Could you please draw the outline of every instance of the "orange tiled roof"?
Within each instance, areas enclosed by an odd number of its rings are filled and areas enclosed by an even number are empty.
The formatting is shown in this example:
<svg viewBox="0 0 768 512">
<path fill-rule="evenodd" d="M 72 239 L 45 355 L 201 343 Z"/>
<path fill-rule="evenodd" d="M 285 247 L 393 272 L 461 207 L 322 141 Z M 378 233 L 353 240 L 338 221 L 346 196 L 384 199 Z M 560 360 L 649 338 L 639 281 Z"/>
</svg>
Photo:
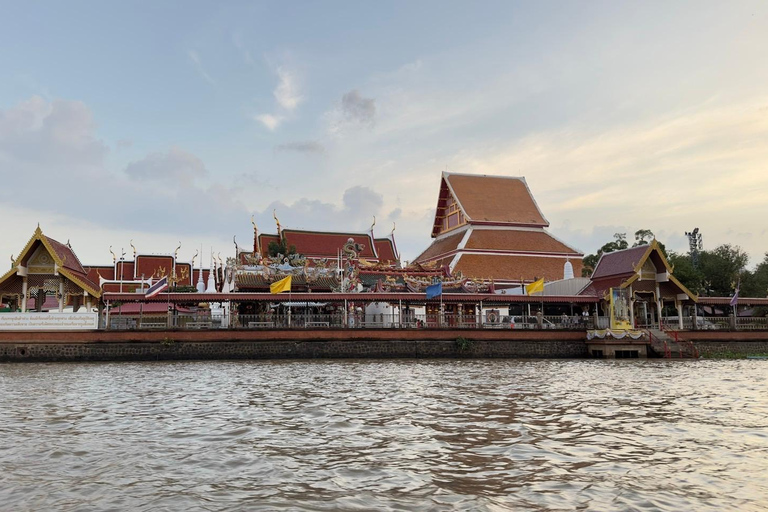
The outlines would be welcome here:
<svg viewBox="0 0 768 512">
<path fill-rule="evenodd" d="M 455 250 L 465 234 L 463 230 L 462 232 L 448 236 L 445 238 L 433 241 L 431 245 L 417 257 L 414 261 L 420 262 L 428 260 L 449 252 Z"/>
<path fill-rule="evenodd" d="M 464 276 L 476 278 L 490 278 L 495 280 L 518 281 L 522 278 L 526 281 L 532 281 L 543 277 L 546 281 L 563 280 L 565 259 L 560 258 L 521 256 L 463 254 L 459 260 L 453 272 L 461 271 Z M 581 275 L 582 263 L 579 259 L 571 261 L 575 275 Z"/>
<path fill-rule="evenodd" d="M 539 231 L 505 230 L 487 230 L 475 229 L 467 242 L 466 249 L 473 249 L 501 250 L 518 251 L 549 252 L 572 254 L 580 259 L 583 255 L 559 241 L 543 230 Z"/>
<path fill-rule="evenodd" d="M 446 172 L 445 177 L 467 216 L 472 221 L 501 222 L 527 225 L 548 226 L 549 224 L 538 208 L 523 178 L 477 175 L 450 174 Z"/>
</svg>

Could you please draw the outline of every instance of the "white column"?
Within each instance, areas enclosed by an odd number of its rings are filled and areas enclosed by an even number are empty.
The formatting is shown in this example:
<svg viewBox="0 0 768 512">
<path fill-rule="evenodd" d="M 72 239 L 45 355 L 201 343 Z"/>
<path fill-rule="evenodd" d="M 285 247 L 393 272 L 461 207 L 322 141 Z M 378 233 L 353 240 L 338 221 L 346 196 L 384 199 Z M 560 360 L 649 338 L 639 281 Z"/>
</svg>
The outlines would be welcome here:
<svg viewBox="0 0 768 512">
<path fill-rule="evenodd" d="M 635 319 L 634 306 L 635 301 L 632 289 L 632 287 L 630 284 L 629 291 L 629 300 L 630 318 L 630 322 L 633 328 L 636 327 Z"/>
<path fill-rule="evenodd" d="M 60 277 L 58 297 L 59 305 L 59 313 L 63 312 L 64 304 L 64 278 Z"/>
<path fill-rule="evenodd" d="M 676 305 L 678 314 L 678 318 L 679 328 L 681 330 L 684 328 L 683 319 L 682 303 L 678 300 L 676 300 Z"/>
<path fill-rule="evenodd" d="M 24 278 L 23 276 L 22 289 L 21 312 L 24 313 L 27 311 L 27 304 L 28 282 L 28 278 L 25 276 Z"/>
<path fill-rule="evenodd" d="M 657 281 L 655 289 L 656 289 L 657 320 L 658 318 L 658 328 L 661 329 L 662 327 L 662 299 L 659 286 Z"/>
</svg>

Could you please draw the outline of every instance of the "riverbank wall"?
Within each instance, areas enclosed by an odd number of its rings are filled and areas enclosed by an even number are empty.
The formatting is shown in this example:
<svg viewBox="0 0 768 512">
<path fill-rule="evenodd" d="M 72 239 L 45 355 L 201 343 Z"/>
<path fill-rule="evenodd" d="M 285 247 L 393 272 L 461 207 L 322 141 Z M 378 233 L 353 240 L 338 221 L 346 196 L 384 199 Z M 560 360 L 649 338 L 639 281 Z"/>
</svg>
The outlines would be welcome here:
<svg viewBox="0 0 768 512">
<path fill-rule="evenodd" d="M 465 329 L 338 329 L 292 330 L 267 329 L 263 330 L 174 330 L 138 331 L 0 331 L 0 362 L 91 361 L 133 361 L 164 360 L 376 358 L 590 358 L 584 331 L 552 330 L 532 331 L 492 329 L 471 330 Z M 689 331 L 680 333 L 680 338 L 692 341 L 702 356 L 713 358 L 768 354 L 768 332 Z"/>
<path fill-rule="evenodd" d="M 136 331 L 26 332 L 0 332 L 0 361 L 121 361 L 219 359 L 305 359 L 336 358 L 580 358 L 588 356 L 584 331 L 528 331 L 494 330 L 354 329 L 325 329 L 317 330 Z"/>
</svg>

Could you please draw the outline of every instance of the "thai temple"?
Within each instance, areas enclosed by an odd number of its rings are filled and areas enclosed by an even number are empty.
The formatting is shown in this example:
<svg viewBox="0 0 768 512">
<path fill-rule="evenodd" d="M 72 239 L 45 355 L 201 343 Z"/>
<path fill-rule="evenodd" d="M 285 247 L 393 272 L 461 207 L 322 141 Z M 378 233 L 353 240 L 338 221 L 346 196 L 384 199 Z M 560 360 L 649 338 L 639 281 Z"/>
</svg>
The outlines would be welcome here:
<svg viewBox="0 0 768 512">
<path fill-rule="evenodd" d="M 536 202 L 524 178 L 450 173 L 443 173 L 439 193 L 432 233 L 433 243 L 414 260 L 422 264 L 433 263 L 447 268 L 450 273 L 480 279 L 493 280 L 498 288 L 529 283 L 543 278 L 548 282 L 581 275 L 583 254 L 555 237 L 546 230 L 549 224 Z"/>
<path fill-rule="evenodd" d="M 0 329 L 49 328 L 254 328 L 292 325 L 292 319 L 301 314 L 305 327 L 457 327 L 567 328 L 592 326 L 596 353 L 605 350 L 604 338 L 640 335 L 634 329 L 657 327 L 673 321 L 681 329 L 698 325 L 698 305 L 710 304 L 710 311 L 728 302 L 728 298 L 699 298 L 678 281 L 658 242 L 602 255 L 590 277 L 581 277 L 583 253 L 548 232 L 549 225 L 523 177 L 442 173 L 430 243 L 411 264 L 402 264 L 394 229 L 386 236 L 375 236 L 375 220 L 367 232 L 336 232 L 301 230 L 283 227 L 274 211 L 275 232 L 261 232 L 252 218 L 253 238 L 243 247 L 233 238 L 234 251 L 225 257 L 196 251 L 190 261 L 179 258 L 180 244 L 169 254 L 150 254 L 137 250 L 131 240 L 129 253 L 109 250 L 112 261 L 105 264 L 82 264 L 69 241 L 64 244 L 45 235 L 39 225 L 0 280 L 0 310 L 22 315 L 0 315 Z M 22 316 L 32 312 L 61 313 L 57 315 Z M 275 295 L 275 284 L 286 293 Z M 78 318 L 65 320 L 67 313 Z"/>
</svg>

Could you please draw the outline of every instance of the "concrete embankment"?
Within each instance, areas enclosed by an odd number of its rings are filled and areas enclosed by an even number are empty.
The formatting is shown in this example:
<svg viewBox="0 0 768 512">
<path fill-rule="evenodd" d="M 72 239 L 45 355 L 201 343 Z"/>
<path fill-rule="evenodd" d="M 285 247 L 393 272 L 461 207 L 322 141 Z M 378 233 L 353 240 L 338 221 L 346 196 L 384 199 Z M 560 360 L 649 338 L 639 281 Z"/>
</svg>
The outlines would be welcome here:
<svg viewBox="0 0 768 512">
<path fill-rule="evenodd" d="M 119 361 L 225 359 L 303 359 L 326 358 L 584 358 L 589 357 L 584 331 L 560 331 L 552 330 L 534 331 L 490 329 L 475 330 L 435 329 L 350 329 L 281 330 L 71 331 L 0 331 L 0 362 L 69 361 Z M 768 332 L 689 331 L 680 333 L 680 338 L 692 341 L 703 357 L 739 357 L 768 354 Z"/>
<path fill-rule="evenodd" d="M 701 356 L 709 358 L 740 357 L 751 355 L 768 355 L 768 332 L 764 331 L 688 331 L 680 333 L 680 338 L 693 342 Z"/>
<path fill-rule="evenodd" d="M 299 359 L 324 358 L 579 358 L 588 356 L 584 331 L 440 330 L 325 329 L 317 330 L 139 331 L 29 332 L 0 332 L 0 361 L 87 361 L 225 359 Z"/>
</svg>

